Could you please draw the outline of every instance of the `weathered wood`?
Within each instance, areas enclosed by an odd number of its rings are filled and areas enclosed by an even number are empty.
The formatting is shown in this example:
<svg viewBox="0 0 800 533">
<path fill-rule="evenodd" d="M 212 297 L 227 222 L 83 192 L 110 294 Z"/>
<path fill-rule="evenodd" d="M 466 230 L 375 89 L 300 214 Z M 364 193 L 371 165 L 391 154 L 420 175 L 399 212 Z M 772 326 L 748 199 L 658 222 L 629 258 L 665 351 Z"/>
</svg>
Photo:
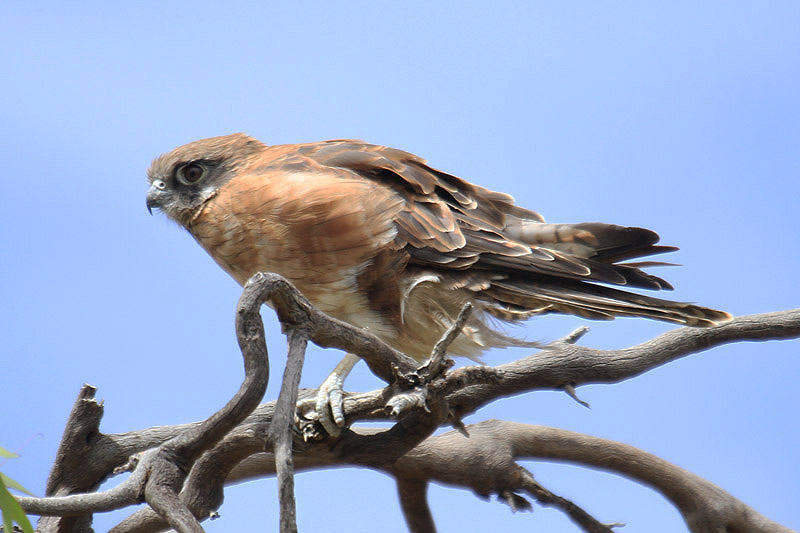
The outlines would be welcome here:
<svg viewBox="0 0 800 533">
<path fill-rule="evenodd" d="M 573 344 L 584 331 L 552 343 L 532 356 L 494 367 L 466 367 L 441 375 L 446 365 L 434 358 L 435 369 L 417 369 L 414 362 L 367 333 L 329 318 L 315 309 L 280 276 L 261 275 L 246 286 L 237 311 L 237 334 L 245 362 L 246 378 L 237 394 L 224 408 L 204 422 L 148 429 L 109 436 L 98 431 L 103 406 L 94 401 L 94 388 L 85 385 L 71 413 L 48 484 L 48 498 L 18 498 L 27 512 L 68 517 L 39 520 L 40 531 L 90 532 L 90 512 L 127 506 L 145 499 L 152 505 L 121 522 L 113 531 L 162 531 L 171 526 L 183 531 L 201 531 L 198 521 L 209 517 L 221 503 L 224 484 L 275 473 L 274 432 L 270 430 L 276 410 L 273 402 L 256 407 L 264 392 L 268 374 L 267 353 L 259 310 L 262 301 L 271 301 L 286 331 L 296 338 L 295 350 L 303 351 L 306 339 L 353 352 L 367 359 L 372 370 L 389 382 L 399 376 L 419 389 L 421 402 L 397 401 L 409 392 L 395 384 L 378 391 L 345 395 L 344 408 L 347 421 L 389 419 L 384 407 L 395 404 L 396 423 L 389 429 L 345 430 L 339 438 L 309 429 L 310 442 L 295 442 L 294 466 L 298 471 L 345 464 L 371 467 L 395 475 L 403 508 L 418 511 L 418 519 L 408 520 L 411 531 L 435 531 L 424 490 L 430 480 L 468 488 L 479 494 L 498 494 L 513 506 L 525 505 L 520 492 L 559 507 L 586 531 L 606 531 L 607 527 L 563 498 L 550 494 L 517 464 L 517 459 L 548 458 L 609 470 L 654 487 L 678 507 L 693 533 L 719 530 L 783 532 L 790 530 L 767 519 L 711 483 L 647 453 L 624 444 L 555 429 L 492 420 L 467 427 L 468 438 L 459 430 L 431 438 L 432 432 L 445 422 L 458 426 L 460 418 L 503 396 L 541 389 L 566 389 L 588 383 L 613 383 L 628 379 L 671 361 L 728 342 L 774 340 L 800 337 L 800 310 L 739 317 L 729 323 L 711 328 L 679 328 L 635 347 L 619 350 L 596 350 Z M 126 483 L 102 493 L 92 493 L 103 479 L 140 452 L 136 469 Z M 295 398 L 290 393 L 279 425 L 284 429 L 292 427 L 287 417 Z M 299 365 L 286 385 L 296 389 Z M 300 391 L 301 399 L 315 391 Z"/>
</svg>

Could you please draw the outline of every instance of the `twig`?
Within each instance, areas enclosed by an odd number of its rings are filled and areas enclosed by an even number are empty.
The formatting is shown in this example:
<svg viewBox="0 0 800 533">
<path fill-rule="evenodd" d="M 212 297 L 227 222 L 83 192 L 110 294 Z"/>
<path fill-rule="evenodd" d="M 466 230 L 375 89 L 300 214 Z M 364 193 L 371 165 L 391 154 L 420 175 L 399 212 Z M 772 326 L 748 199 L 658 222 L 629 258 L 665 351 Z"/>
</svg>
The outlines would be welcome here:
<svg viewBox="0 0 800 533">
<path fill-rule="evenodd" d="M 580 399 L 577 395 L 574 385 L 571 383 L 565 383 L 562 387 L 567 394 L 569 396 L 578 403 L 586 408 L 590 408 L 590 404 L 587 402 Z"/>
<path fill-rule="evenodd" d="M 444 359 L 447 350 L 454 340 L 461 334 L 466 323 L 473 311 L 473 306 L 469 303 L 464 305 L 456 319 L 447 330 L 439 341 L 435 344 L 430 357 L 425 367 L 428 372 L 428 379 L 435 377 L 445 368 Z"/>
<path fill-rule="evenodd" d="M 588 533 L 614 533 L 609 525 L 600 522 L 583 509 L 571 501 L 555 494 L 550 491 L 537 482 L 529 471 L 520 467 L 520 473 L 521 481 L 519 485 L 520 489 L 525 491 L 535 498 L 542 505 L 547 505 L 556 507 L 563 512 L 575 523 L 581 527 Z"/>
<path fill-rule="evenodd" d="M 462 331 L 473 310 L 473 306 L 468 302 L 462 308 L 457 318 L 445 332 L 435 345 L 428 360 L 418 369 L 414 372 L 409 374 L 403 374 L 396 370 L 397 381 L 402 384 L 414 386 L 408 390 L 402 390 L 390 398 L 386 403 L 384 412 L 393 418 L 397 418 L 406 411 L 417 408 L 428 410 L 427 403 L 430 392 L 434 391 L 441 397 L 444 393 L 443 389 L 431 386 L 436 380 L 442 377 L 447 369 L 453 366 L 453 361 L 445 359 L 447 349 Z"/>
</svg>

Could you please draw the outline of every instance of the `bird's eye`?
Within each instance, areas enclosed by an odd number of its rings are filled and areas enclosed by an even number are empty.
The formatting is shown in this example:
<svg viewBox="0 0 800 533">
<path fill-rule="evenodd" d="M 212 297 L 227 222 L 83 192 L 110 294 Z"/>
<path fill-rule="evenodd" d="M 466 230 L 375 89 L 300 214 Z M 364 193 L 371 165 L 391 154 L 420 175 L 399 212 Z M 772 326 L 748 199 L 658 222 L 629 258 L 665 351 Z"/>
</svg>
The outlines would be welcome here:
<svg viewBox="0 0 800 533">
<path fill-rule="evenodd" d="M 194 163 L 190 163 L 180 168 L 177 175 L 179 181 L 185 185 L 193 185 L 202 179 L 205 173 L 205 169 L 200 164 Z"/>
</svg>

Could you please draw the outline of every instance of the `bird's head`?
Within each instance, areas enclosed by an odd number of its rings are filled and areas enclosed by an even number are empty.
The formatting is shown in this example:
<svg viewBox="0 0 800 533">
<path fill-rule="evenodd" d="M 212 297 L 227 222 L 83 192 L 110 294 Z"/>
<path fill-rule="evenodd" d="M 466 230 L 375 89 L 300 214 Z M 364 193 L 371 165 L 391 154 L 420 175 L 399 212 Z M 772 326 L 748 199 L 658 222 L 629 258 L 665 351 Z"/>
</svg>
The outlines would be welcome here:
<svg viewBox="0 0 800 533">
<path fill-rule="evenodd" d="M 147 194 L 146 206 L 150 212 L 155 208 L 162 210 L 169 218 L 186 227 L 200 207 L 215 194 L 217 190 L 235 176 L 239 170 L 247 166 L 265 147 L 262 143 L 244 134 L 239 133 L 195 141 L 177 148 L 155 159 L 148 170 L 147 174 L 150 187 Z"/>
</svg>

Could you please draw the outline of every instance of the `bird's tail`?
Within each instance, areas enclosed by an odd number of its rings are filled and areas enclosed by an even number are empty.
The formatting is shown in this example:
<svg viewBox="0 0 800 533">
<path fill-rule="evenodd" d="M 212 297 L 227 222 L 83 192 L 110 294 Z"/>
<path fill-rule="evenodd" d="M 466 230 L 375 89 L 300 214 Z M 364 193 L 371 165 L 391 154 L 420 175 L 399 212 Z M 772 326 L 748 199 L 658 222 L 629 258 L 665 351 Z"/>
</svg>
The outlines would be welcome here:
<svg viewBox="0 0 800 533">
<path fill-rule="evenodd" d="M 633 293 L 591 283 L 568 280 L 531 281 L 527 279 L 510 278 L 492 282 L 491 286 L 480 295 L 494 303 L 485 309 L 490 314 L 507 321 L 514 321 L 538 314 L 553 313 L 565 313 L 593 319 L 612 319 L 616 316 L 644 317 L 692 326 L 712 326 L 729 321 L 732 317 L 728 313 L 689 303 L 672 301 Z"/>
</svg>

